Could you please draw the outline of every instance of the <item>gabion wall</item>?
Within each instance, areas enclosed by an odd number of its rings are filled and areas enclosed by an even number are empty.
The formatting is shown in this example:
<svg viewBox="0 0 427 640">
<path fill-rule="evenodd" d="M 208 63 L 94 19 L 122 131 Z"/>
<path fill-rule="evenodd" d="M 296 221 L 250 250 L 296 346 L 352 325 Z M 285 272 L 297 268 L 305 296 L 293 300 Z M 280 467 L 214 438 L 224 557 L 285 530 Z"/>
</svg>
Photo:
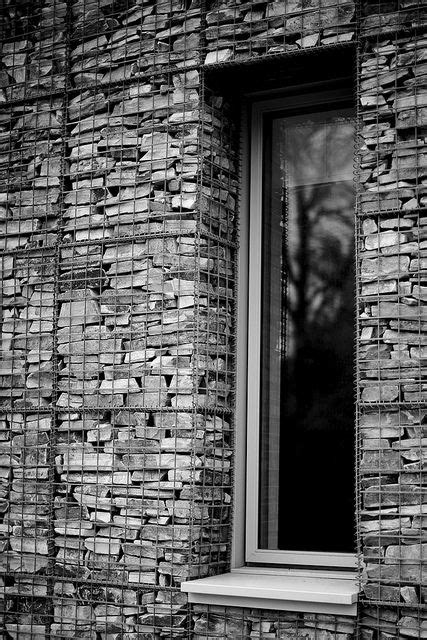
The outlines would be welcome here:
<svg viewBox="0 0 427 640">
<path fill-rule="evenodd" d="M 350 640 L 355 629 L 352 620 L 339 617 L 188 606 L 180 581 L 226 571 L 229 565 L 233 431 L 238 179 L 238 117 L 205 79 L 205 69 L 283 55 L 288 65 L 301 50 L 349 46 L 359 50 L 358 222 L 360 321 L 358 360 L 359 417 L 358 536 L 365 563 L 359 632 L 367 640 L 426 636 L 423 525 L 424 321 L 423 218 L 426 208 L 426 95 L 426 16 L 421 0 L 354 3 L 348 0 L 283 0 L 243 3 L 172 0 L 39 0 L 16 2 L 4 0 L 1 19 L 0 96 L 0 247 L 3 279 L 0 450 L 1 578 L 4 636 L 9 640 L 60 638 L 143 640 L 166 638 L 305 638 L 316 640 Z"/>
<path fill-rule="evenodd" d="M 364 596 L 367 601 L 362 611 L 361 634 L 363 639 L 390 637 L 427 638 L 426 591 L 427 566 L 426 513 L 427 494 L 425 470 L 426 374 L 426 318 L 425 234 L 427 203 L 427 105 L 426 82 L 427 69 L 426 6 L 409 1 L 386 5 L 380 14 L 377 4 L 367 5 L 361 23 L 361 44 L 359 88 L 360 133 L 359 236 L 360 325 L 358 363 L 360 422 L 360 511 L 359 532 L 366 565 Z"/>
<path fill-rule="evenodd" d="M 2 261 L 3 265 L 2 472 L 2 589 L 6 638 L 139 638 L 180 637 L 186 635 L 189 621 L 180 581 L 224 570 L 227 554 L 230 495 L 230 418 L 234 241 L 235 167 L 228 151 L 230 133 L 218 124 L 219 100 L 203 99 L 200 81 L 201 7 L 172 2 L 145 3 L 100 1 L 14 5 L 3 15 L 5 42 L 2 49 Z"/>
<path fill-rule="evenodd" d="M 286 612 L 261 610 L 241 609 L 233 607 L 226 607 L 211 606 L 207 608 L 200 605 L 194 605 L 192 612 L 192 619 L 194 626 L 194 633 L 191 640 L 215 640 L 221 638 L 237 640 L 248 640 L 252 638 L 260 640 L 269 639 L 294 640 L 296 638 L 306 640 L 354 640 L 356 636 L 356 627 L 354 619 L 343 616 L 335 616 L 323 614 Z"/>
</svg>

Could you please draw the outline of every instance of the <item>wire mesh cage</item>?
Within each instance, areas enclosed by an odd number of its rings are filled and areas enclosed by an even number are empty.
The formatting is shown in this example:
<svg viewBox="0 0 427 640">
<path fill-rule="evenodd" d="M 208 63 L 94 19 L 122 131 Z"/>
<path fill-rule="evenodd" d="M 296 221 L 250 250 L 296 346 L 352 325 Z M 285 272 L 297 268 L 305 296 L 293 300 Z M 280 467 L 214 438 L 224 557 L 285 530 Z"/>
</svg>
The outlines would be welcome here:
<svg viewBox="0 0 427 640">
<path fill-rule="evenodd" d="M 352 640 L 355 636 L 355 621 L 345 616 L 308 613 L 299 613 L 283 611 L 274 611 L 229 607 L 194 605 L 191 612 L 194 623 L 194 632 L 191 636 L 192 640 L 198 640 L 222 638 L 229 640 L 247 640 L 251 638 L 268 639 L 280 638 L 290 640 L 296 637 L 308 640 L 320 640 L 326 638 L 330 640 Z"/>
<path fill-rule="evenodd" d="M 6 637 L 156 638 L 184 636 L 188 626 L 186 598 L 179 590 L 180 581 L 221 570 L 227 560 L 231 438 L 230 416 L 234 239 L 233 224 L 235 201 L 227 191 L 233 170 L 226 156 L 227 135 L 217 115 L 222 105 L 202 103 L 200 87 L 200 8 L 173 3 L 97 2 L 54 3 L 33 7 L 9 7 L 3 21 L 6 37 L 2 50 L 4 108 L 1 116 L 4 172 L 2 186 L 2 267 L 3 277 L 2 458 L 3 612 Z"/>
<path fill-rule="evenodd" d="M 279 0 L 268 2 L 207 2 L 205 39 L 207 53 L 204 61 L 206 65 L 216 64 L 231 61 L 241 61 L 260 56 L 287 53 L 316 46 L 349 42 L 354 38 L 355 3 L 351 0 L 315 0 L 304 2 L 298 0 L 286 1 Z"/>
<path fill-rule="evenodd" d="M 388 7 L 376 1 L 362 5 L 359 92 L 360 148 L 358 212 L 360 216 L 358 237 L 360 266 L 360 331 L 358 373 L 360 393 L 360 481 L 361 509 L 359 513 L 360 533 L 366 566 L 365 601 L 361 622 L 361 636 L 366 639 L 387 634 L 396 637 L 424 637 L 426 625 L 425 554 L 426 540 L 423 522 L 426 498 L 425 477 L 425 348 L 423 238 L 426 208 L 424 155 L 426 118 L 425 105 L 425 7 L 419 2 L 400 2 Z"/>
<path fill-rule="evenodd" d="M 180 582 L 224 571 L 229 566 L 232 501 L 238 216 L 238 118 L 220 91 L 210 91 L 206 70 L 222 63 L 240 63 L 353 42 L 357 30 L 359 55 L 358 220 L 358 301 L 360 305 L 358 360 L 358 533 L 366 565 L 361 636 L 365 640 L 425 636 L 424 443 L 425 416 L 424 223 L 426 205 L 425 133 L 426 17 L 422 0 L 355 3 L 349 0 L 200 3 L 196 0 L 37 0 L 30 3 L 4 0 L 0 21 L 0 242 L 2 281 L 2 332 L 0 462 L 1 602 L 5 638 L 159 639 L 163 637 L 350 639 L 355 628 L 346 618 L 187 606 Z"/>
</svg>

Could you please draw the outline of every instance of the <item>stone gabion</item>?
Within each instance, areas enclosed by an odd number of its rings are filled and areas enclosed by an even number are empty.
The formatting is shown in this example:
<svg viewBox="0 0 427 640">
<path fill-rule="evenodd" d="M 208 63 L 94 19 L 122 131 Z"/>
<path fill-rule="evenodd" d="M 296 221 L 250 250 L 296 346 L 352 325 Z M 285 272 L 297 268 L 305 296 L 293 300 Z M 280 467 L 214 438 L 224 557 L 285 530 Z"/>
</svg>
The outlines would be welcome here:
<svg viewBox="0 0 427 640">
<path fill-rule="evenodd" d="M 204 61 L 206 65 L 235 61 L 242 61 L 255 57 L 292 52 L 311 47 L 349 42 L 354 38 L 355 3 L 351 0 L 327 0 L 319 3 L 319 0 L 287 0 L 259 1 L 243 3 L 217 0 L 208 4 L 205 35 L 207 43 L 207 54 Z"/>
<path fill-rule="evenodd" d="M 356 626 L 354 620 L 345 616 L 305 613 L 244 609 L 229 607 L 194 605 L 192 609 L 192 616 L 194 623 L 194 630 L 191 636 L 192 640 L 211 640 L 222 638 L 228 640 L 249 640 L 253 638 L 261 640 L 273 639 L 292 640 L 296 638 L 307 640 L 351 640 L 355 638 Z"/>
<path fill-rule="evenodd" d="M 3 250 L 4 297 L 3 349 L 11 352 L 3 369 L 3 404 L 4 552 L 2 567 L 10 582 L 3 584 L 7 634 L 18 637 L 125 637 L 183 636 L 187 627 L 186 598 L 179 590 L 180 581 L 223 570 L 227 556 L 230 471 L 231 307 L 233 303 L 232 233 L 236 187 L 226 134 L 215 112 L 222 107 L 212 98 L 201 103 L 199 62 L 200 12 L 176 3 L 75 3 L 67 7 L 72 28 L 67 47 L 67 78 L 61 80 L 68 88 L 67 98 L 38 96 L 35 103 L 15 106 L 13 100 L 31 95 L 27 80 L 15 70 L 31 58 L 4 56 L 2 60 L 7 73 L 6 100 L 11 101 L 2 120 L 6 152 L 8 188 L 4 187 Z M 37 49 L 36 32 L 15 50 Z M 11 157 L 9 149 L 14 143 L 21 150 Z"/>
<path fill-rule="evenodd" d="M 361 535 L 366 566 L 365 597 L 370 601 L 396 603 L 395 611 L 372 607 L 366 609 L 366 627 L 387 624 L 387 632 L 404 636 L 426 637 L 426 621 L 418 610 L 426 604 L 425 577 L 426 544 L 423 523 L 427 495 L 424 470 L 425 420 L 426 416 L 424 290 L 423 241 L 427 200 L 426 181 L 427 171 L 425 147 L 427 120 L 425 85 L 427 38 L 407 31 L 416 18 L 417 2 L 406 2 L 402 13 L 367 14 L 362 23 L 364 45 L 361 58 L 360 93 L 361 128 L 359 210 L 361 214 L 359 244 L 361 295 L 360 347 L 359 351 L 361 416 Z M 373 637 L 370 631 L 364 628 L 364 637 Z M 407 609 L 398 609 L 400 603 L 406 603 Z"/>
<path fill-rule="evenodd" d="M 51 607 L 46 574 L 49 570 L 50 545 L 49 541 L 53 480 L 50 470 L 50 457 L 54 422 L 52 418 L 54 357 L 53 352 L 55 246 L 58 232 L 61 185 L 60 173 L 63 156 L 63 133 L 65 71 L 64 12 L 65 4 L 45 1 L 28 4 L 6 3 L 1 18 L 7 23 L 3 34 L 0 61 L 0 240 L 2 283 L 2 353 L 0 395 L 0 469 L 1 481 L 0 516 L 2 631 L 7 638 L 28 638 L 45 637 L 47 615 Z M 9 611 L 20 612 L 8 616 Z"/>
<path fill-rule="evenodd" d="M 114 0 L 38 0 L 30 4 L 6 2 L 0 26 L 4 35 L 0 56 L 0 241 L 3 287 L 0 444 L 0 583 L 6 638 L 159 639 L 163 637 L 224 638 L 306 638 L 312 640 L 351 640 L 355 624 L 347 617 L 200 607 L 189 608 L 179 583 L 227 570 L 230 546 L 235 317 L 235 281 L 238 180 L 236 117 L 222 97 L 209 92 L 203 71 L 213 63 L 242 61 L 351 42 L 355 34 L 356 7 L 352 0 L 232 3 Z M 426 420 L 424 370 L 424 227 L 426 175 L 425 24 L 421 1 L 362 2 L 359 37 L 358 248 L 360 323 L 358 366 L 360 454 L 358 532 L 363 553 L 363 601 L 360 631 L 363 640 L 384 640 L 390 637 L 426 637 L 424 569 L 424 424 Z"/>
</svg>

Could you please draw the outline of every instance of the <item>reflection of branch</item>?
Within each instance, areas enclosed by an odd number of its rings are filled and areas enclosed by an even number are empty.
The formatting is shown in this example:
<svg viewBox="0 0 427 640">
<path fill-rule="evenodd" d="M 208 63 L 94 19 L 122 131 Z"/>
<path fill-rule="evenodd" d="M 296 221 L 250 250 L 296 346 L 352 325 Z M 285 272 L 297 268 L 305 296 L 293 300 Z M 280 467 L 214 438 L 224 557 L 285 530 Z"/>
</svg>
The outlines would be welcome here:
<svg viewBox="0 0 427 640">
<path fill-rule="evenodd" d="M 310 177 L 313 177 L 313 168 L 323 167 L 326 159 L 326 173 L 317 172 L 317 176 L 325 178 L 329 170 L 339 169 L 342 176 L 343 170 L 347 171 L 349 178 L 352 172 L 353 160 L 353 149 L 349 141 L 353 139 L 354 127 L 352 123 L 335 120 L 311 122 L 302 127 L 282 120 L 282 132 L 286 137 L 286 156 L 283 160 L 295 168 L 295 176 L 302 176 L 306 178 L 305 182 L 311 182 Z"/>
<path fill-rule="evenodd" d="M 353 225 L 353 219 L 346 214 L 345 207 L 333 208 L 326 208 L 325 206 L 315 207 L 316 202 L 321 202 L 331 189 L 332 186 L 340 188 L 340 192 L 338 195 L 347 203 L 352 200 L 354 191 L 352 183 L 344 182 L 337 183 L 325 183 L 317 185 L 311 185 L 312 195 L 304 204 L 308 209 L 312 208 L 310 219 L 311 225 L 316 225 L 321 217 L 326 215 L 332 218 L 334 215 L 340 222 L 342 221 L 349 227 Z"/>
<path fill-rule="evenodd" d="M 292 264 L 292 261 L 289 250 L 288 241 L 286 241 L 284 251 L 284 253 L 283 260 L 284 258 L 285 275 L 290 282 L 295 282 L 296 274 Z"/>
<path fill-rule="evenodd" d="M 299 266 L 299 276 L 295 281 L 297 289 L 297 319 L 303 339 L 306 314 L 306 310 L 307 302 L 306 295 L 308 276 L 308 251 L 309 245 L 308 240 L 309 236 L 308 229 L 308 215 L 309 209 L 304 204 L 303 192 L 299 189 L 296 194 L 298 203 L 297 207 L 298 241 L 298 257 L 297 262 Z"/>
<path fill-rule="evenodd" d="M 299 205 L 305 207 L 308 212 L 313 206 L 318 197 L 316 185 L 305 185 L 305 190 L 307 194 L 308 192 L 309 187 L 311 187 L 311 196 L 304 202 L 300 202 Z M 298 193 L 302 193 L 302 189 L 298 189 Z"/>
<path fill-rule="evenodd" d="M 290 294 L 287 298 L 287 313 L 294 328 L 293 338 L 298 369 L 298 352 L 304 350 L 311 331 L 311 316 L 317 315 L 319 323 L 332 322 L 346 302 L 349 268 L 353 263 L 353 217 L 352 213 L 353 183 L 351 179 L 352 163 L 352 148 L 348 141 L 352 135 L 352 125 L 347 126 L 341 122 L 314 122 L 302 132 L 284 120 L 282 125 L 286 143 L 281 146 L 280 164 L 289 168 L 285 182 L 289 206 L 289 233 L 282 253 Z M 330 313 L 326 313 L 326 305 L 330 305 Z"/>
<path fill-rule="evenodd" d="M 337 315 L 345 310 L 345 294 L 343 285 L 349 283 L 349 276 L 354 266 L 353 254 L 345 256 L 341 254 L 340 261 L 336 261 L 337 270 L 333 273 L 333 277 L 327 279 L 327 273 L 323 274 L 323 280 L 311 286 L 309 294 L 309 298 L 312 303 L 312 307 L 309 311 L 312 318 L 323 323 L 326 316 L 332 321 L 339 316 Z M 315 307 L 314 303 L 315 301 L 320 302 Z M 335 305 L 338 300 L 339 304 Z"/>
<path fill-rule="evenodd" d="M 338 223 L 343 224 L 347 227 L 353 229 L 354 223 L 352 216 L 348 216 L 348 211 L 345 206 L 339 209 L 341 210 L 331 209 L 324 209 L 324 214 L 328 216 L 330 220 L 331 219 L 335 219 Z"/>
</svg>

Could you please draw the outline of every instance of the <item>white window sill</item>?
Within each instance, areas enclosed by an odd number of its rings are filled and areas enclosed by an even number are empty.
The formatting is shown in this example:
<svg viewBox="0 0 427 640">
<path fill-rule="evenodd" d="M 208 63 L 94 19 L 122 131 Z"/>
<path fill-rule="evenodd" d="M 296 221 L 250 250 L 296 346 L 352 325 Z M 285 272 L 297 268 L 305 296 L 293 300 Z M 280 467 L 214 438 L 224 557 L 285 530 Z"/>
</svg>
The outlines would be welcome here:
<svg viewBox="0 0 427 640">
<path fill-rule="evenodd" d="M 287 571 L 249 567 L 243 567 L 224 574 L 182 583 L 181 589 L 188 594 L 189 602 L 193 603 L 265 609 L 274 609 L 355 616 L 357 611 L 357 602 L 359 590 L 359 584 L 354 574 L 349 577 L 339 572 L 326 573 Z"/>
</svg>

